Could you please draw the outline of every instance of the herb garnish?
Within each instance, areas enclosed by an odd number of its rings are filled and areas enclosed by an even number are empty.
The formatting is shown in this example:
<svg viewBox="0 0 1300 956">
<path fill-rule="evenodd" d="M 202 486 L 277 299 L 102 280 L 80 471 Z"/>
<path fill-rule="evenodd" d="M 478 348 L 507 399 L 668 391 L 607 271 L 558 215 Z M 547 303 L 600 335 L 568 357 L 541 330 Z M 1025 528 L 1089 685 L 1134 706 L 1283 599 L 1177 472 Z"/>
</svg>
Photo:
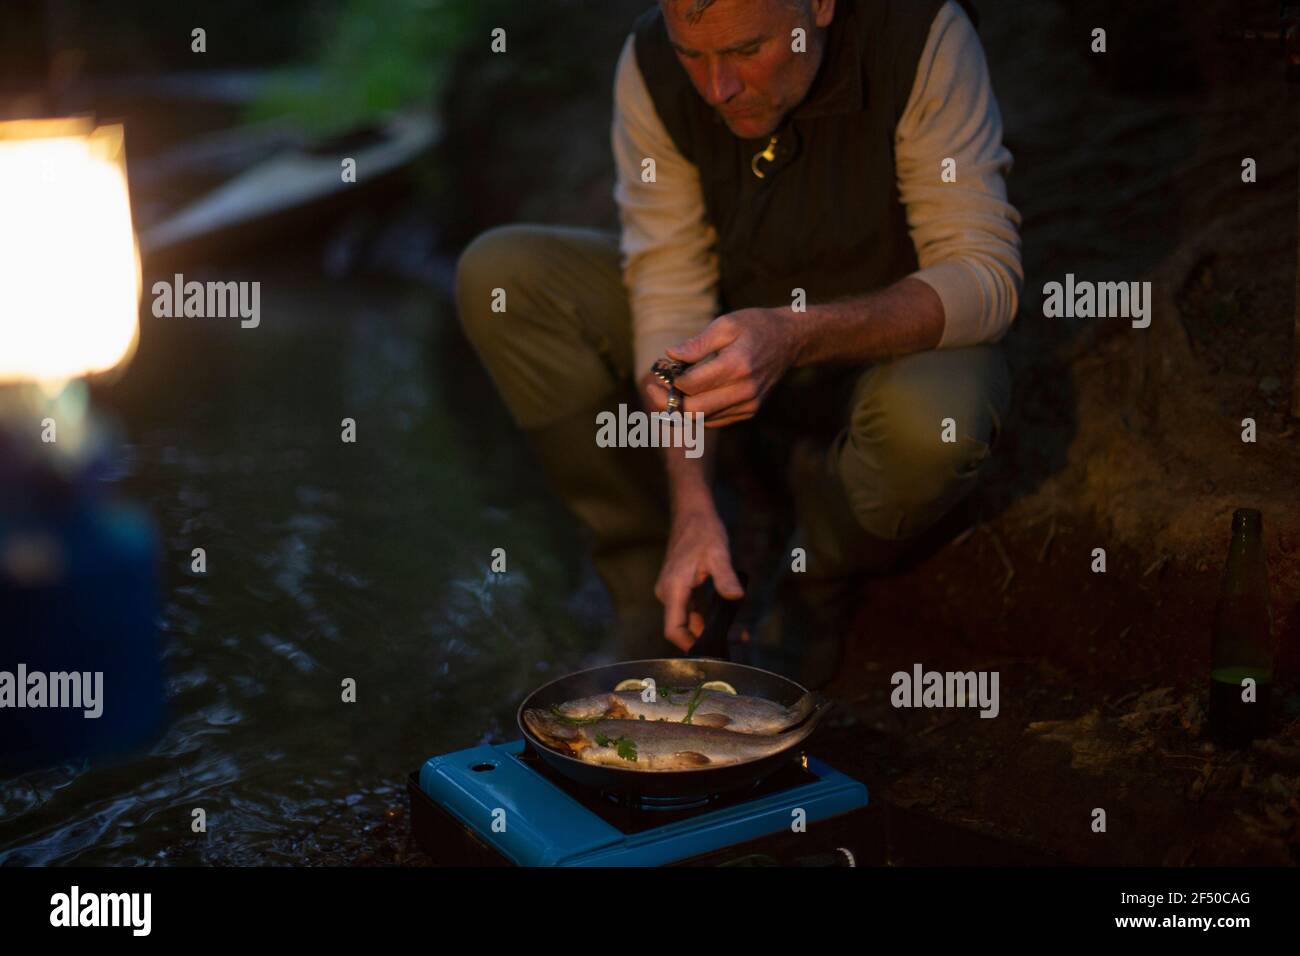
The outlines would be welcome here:
<svg viewBox="0 0 1300 956">
<path fill-rule="evenodd" d="M 695 688 L 695 691 L 688 705 L 686 715 L 681 722 L 686 724 L 690 724 L 692 720 L 693 714 L 700 702 L 705 684 L 703 682 Z"/>
<path fill-rule="evenodd" d="M 637 749 L 634 741 L 622 736 L 612 739 L 602 733 L 597 733 L 595 737 L 596 743 L 600 746 L 608 746 L 612 744 L 615 748 L 617 754 L 620 758 L 634 762 L 637 762 Z"/>
</svg>

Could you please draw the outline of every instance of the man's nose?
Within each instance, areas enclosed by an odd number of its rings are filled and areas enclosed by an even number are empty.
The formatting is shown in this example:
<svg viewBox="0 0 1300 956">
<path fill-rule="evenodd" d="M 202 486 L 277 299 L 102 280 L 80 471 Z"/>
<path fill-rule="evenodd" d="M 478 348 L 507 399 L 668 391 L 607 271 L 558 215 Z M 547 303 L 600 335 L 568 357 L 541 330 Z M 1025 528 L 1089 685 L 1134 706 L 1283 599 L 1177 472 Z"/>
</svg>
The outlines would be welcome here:
<svg viewBox="0 0 1300 956">
<path fill-rule="evenodd" d="M 723 59 L 718 58 L 709 69 L 706 82 L 706 94 L 709 105 L 715 107 L 724 104 L 733 98 L 743 87 L 736 73 Z"/>
</svg>

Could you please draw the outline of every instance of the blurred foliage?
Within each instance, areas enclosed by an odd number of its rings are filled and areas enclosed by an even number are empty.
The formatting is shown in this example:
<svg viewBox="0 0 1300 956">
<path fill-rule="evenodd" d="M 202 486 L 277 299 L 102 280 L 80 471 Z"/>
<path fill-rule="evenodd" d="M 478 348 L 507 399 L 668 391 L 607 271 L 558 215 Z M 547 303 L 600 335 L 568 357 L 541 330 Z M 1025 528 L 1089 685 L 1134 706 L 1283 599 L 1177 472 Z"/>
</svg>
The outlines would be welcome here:
<svg viewBox="0 0 1300 956">
<path fill-rule="evenodd" d="M 442 88 L 453 54 L 467 33 L 474 14 L 475 0 L 346 0 L 324 24 L 310 67 L 318 73 L 318 83 L 304 86 L 300 71 L 284 71 L 251 105 L 247 115 L 251 121 L 291 115 L 310 132 L 324 134 L 340 132 L 403 108 L 431 106 Z"/>
<path fill-rule="evenodd" d="M 0 0 L 0 50 L 6 49 L 5 34 L 16 34 L 39 46 L 46 43 L 84 53 L 87 73 L 138 73 L 263 67 L 304 55 L 304 23 L 327 15 L 330 5 L 319 0 L 188 0 L 131 0 L 127 3 L 110 3 L 103 0 Z M 206 30 L 207 51 L 200 55 L 191 51 L 193 28 Z"/>
</svg>

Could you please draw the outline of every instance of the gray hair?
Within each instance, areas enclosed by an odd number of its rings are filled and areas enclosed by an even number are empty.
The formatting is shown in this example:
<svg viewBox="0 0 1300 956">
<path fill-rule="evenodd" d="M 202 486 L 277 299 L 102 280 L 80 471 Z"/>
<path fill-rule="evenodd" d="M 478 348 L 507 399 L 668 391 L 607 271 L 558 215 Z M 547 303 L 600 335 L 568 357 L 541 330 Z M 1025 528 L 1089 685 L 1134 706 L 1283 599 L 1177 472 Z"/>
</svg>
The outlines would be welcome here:
<svg viewBox="0 0 1300 956">
<path fill-rule="evenodd" d="M 691 5 L 686 14 L 686 21 L 693 24 L 699 21 L 705 10 L 713 4 L 716 0 L 693 0 Z M 798 11 L 806 15 L 811 13 L 810 0 L 777 0 L 783 5 L 789 9 Z M 659 0 L 662 5 L 668 0 Z"/>
</svg>

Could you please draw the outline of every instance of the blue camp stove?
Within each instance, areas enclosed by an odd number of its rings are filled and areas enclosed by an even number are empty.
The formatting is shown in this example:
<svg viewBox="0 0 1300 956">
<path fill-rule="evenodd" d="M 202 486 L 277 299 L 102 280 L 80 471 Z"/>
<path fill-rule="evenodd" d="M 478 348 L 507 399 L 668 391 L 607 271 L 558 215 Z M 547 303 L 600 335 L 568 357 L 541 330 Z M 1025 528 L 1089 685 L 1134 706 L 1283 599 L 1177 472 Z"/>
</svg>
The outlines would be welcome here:
<svg viewBox="0 0 1300 956">
<path fill-rule="evenodd" d="M 409 780 L 414 835 L 421 848 L 438 863 L 454 865 L 596 866 L 660 866 L 688 861 L 711 862 L 720 855 L 763 851 L 782 838 L 801 855 L 817 847 L 816 833 L 836 844 L 851 842 L 845 834 L 860 833 L 868 797 L 865 785 L 802 753 L 765 779 L 744 790 L 684 801 L 616 798 L 565 778 L 546 765 L 523 739 L 507 743 L 480 746 L 430 758 Z M 794 835 L 792 828 L 796 808 L 805 811 L 806 833 Z"/>
</svg>

